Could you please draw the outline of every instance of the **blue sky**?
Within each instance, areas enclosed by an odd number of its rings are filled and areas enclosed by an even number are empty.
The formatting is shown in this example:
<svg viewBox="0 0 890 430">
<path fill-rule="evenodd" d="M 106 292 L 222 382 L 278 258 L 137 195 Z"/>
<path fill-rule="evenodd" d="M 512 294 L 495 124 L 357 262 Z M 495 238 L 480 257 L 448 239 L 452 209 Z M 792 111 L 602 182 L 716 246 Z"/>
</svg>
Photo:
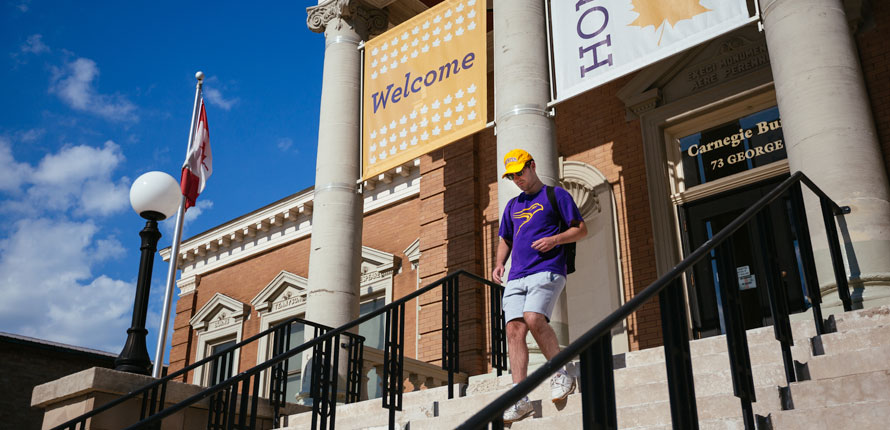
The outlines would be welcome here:
<svg viewBox="0 0 890 430">
<path fill-rule="evenodd" d="M 204 84 L 214 172 L 196 207 L 189 210 L 184 234 L 186 238 L 313 185 L 324 38 L 305 27 L 306 9 L 314 1 L 238 2 L 109 2 L 57 0 L 3 0 L 0 11 L 0 217 L 0 331 L 119 353 L 130 323 L 139 259 L 139 232 L 145 223 L 130 207 L 128 193 L 133 180 L 146 171 L 163 170 L 178 179 L 186 149 L 195 85 L 194 73 L 200 69 L 207 77 Z M 148 349 L 154 356 L 167 264 L 156 256 L 148 321 Z M 170 245 L 173 220 L 162 223 L 160 249 Z"/>
</svg>

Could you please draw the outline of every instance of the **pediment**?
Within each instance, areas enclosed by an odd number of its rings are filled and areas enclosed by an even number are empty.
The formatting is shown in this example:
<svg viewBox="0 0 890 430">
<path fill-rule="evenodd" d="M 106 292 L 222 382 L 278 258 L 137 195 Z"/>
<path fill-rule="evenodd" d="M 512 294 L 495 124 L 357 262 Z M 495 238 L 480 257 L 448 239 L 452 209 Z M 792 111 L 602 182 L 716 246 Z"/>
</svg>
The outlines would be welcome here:
<svg viewBox="0 0 890 430">
<path fill-rule="evenodd" d="M 769 70 L 770 65 L 765 36 L 758 31 L 756 26 L 749 25 L 656 63 L 642 70 L 616 93 L 625 104 L 628 119 L 636 118 L 651 110 L 706 90 L 738 79 L 764 69 Z"/>
<path fill-rule="evenodd" d="M 374 283 L 384 279 L 391 278 L 398 259 L 394 254 L 389 253 L 365 246 L 362 246 L 362 252 L 361 275 L 361 285 L 364 289 L 369 283 Z"/>
<path fill-rule="evenodd" d="M 190 320 L 190 325 L 196 330 L 213 330 L 238 323 L 248 315 L 249 306 L 246 304 L 235 299 L 220 293 L 216 293 Z"/>
<path fill-rule="evenodd" d="M 258 295 L 251 300 L 251 304 L 258 312 L 273 311 L 286 307 L 296 306 L 305 302 L 308 288 L 308 280 L 304 277 L 285 271 L 281 271 Z"/>
<path fill-rule="evenodd" d="M 418 262 L 421 255 L 419 244 L 419 238 L 418 238 L 402 252 L 406 255 L 410 262 L 414 263 Z"/>
</svg>

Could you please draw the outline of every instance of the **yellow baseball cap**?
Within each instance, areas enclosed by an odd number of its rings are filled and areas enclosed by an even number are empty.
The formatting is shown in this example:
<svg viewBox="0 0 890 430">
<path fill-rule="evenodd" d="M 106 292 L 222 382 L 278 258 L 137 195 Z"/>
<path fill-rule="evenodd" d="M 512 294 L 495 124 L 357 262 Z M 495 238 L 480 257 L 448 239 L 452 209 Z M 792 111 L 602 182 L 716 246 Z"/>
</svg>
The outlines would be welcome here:
<svg viewBox="0 0 890 430">
<path fill-rule="evenodd" d="M 515 149 L 510 151 L 506 154 L 504 159 L 505 171 L 502 178 L 509 174 L 513 174 L 522 170 L 527 162 L 533 160 L 530 154 L 524 150 L 520 149 Z"/>
</svg>

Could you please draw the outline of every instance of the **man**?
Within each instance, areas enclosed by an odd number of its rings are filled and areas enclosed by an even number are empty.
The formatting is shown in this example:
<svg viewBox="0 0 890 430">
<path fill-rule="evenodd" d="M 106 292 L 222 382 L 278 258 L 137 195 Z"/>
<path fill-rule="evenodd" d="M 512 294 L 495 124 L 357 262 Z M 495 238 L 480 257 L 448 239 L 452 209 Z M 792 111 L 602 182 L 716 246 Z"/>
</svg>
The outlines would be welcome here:
<svg viewBox="0 0 890 430">
<path fill-rule="evenodd" d="M 558 187 L 553 188 L 558 208 L 552 206 L 546 187 L 536 174 L 536 165 L 530 154 L 519 148 L 506 153 L 504 178 L 512 181 L 523 192 L 506 204 L 501 221 L 499 233 L 500 237 L 492 279 L 501 284 L 507 258 L 512 254 L 512 263 L 503 298 L 510 364 L 514 386 L 527 377 L 528 349 L 525 341 L 527 333 L 531 331 L 541 350 L 549 361 L 560 351 L 556 334 L 549 324 L 550 317 L 566 281 L 566 257 L 561 245 L 577 241 L 586 236 L 587 228 L 575 203 L 568 192 Z M 562 367 L 551 379 L 552 400 L 557 403 L 575 390 L 574 381 Z M 524 418 L 534 411 L 527 397 L 504 411 L 504 422 L 512 422 Z M 560 231 L 560 225 L 569 226 L 565 231 Z"/>
</svg>

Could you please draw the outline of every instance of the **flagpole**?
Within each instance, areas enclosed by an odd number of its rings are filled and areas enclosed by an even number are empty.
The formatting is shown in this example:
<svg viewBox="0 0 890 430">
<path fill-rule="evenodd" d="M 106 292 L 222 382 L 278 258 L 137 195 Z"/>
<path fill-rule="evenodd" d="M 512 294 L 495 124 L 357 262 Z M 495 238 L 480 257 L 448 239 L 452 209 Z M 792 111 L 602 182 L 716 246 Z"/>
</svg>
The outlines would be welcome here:
<svg viewBox="0 0 890 430">
<path fill-rule="evenodd" d="M 164 300 L 152 375 L 155 379 L 160 377 L 163 365 L 164 352 L 172 297 L 178 263 L 178 257 L 185 211 L 185 195 L 183 195 L 177 212 L 174 233 L 172 240 L 172 248 L 169 266 Z M 186 155 L 186 159 L 196 132 L 195 130 L 204 76 L 203 72 L 198 71 L 195 76 L 197 80 L 193 111 Z"/>
</svg>

